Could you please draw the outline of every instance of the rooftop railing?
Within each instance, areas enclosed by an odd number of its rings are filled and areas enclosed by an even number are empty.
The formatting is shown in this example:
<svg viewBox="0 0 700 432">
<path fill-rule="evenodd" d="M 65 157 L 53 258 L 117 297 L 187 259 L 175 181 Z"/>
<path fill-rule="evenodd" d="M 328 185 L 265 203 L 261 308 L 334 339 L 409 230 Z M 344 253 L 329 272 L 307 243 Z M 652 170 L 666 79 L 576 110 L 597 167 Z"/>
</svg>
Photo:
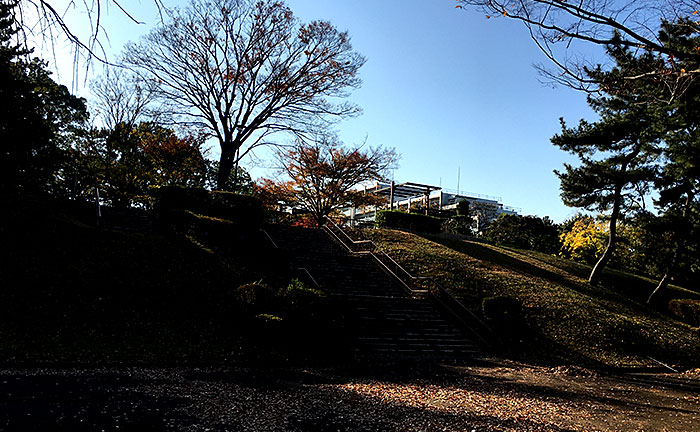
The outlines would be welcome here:
<svg viewBox="0 0 700 432">
<path fill-rule="evenodd" d="M 491 200 L 499 202 L 502 202 L 502 197 L 493 196 L 482 194 L 465 191 L 462 191 L 454 189 L 443 188 L 442 190 L 445 192 L 466 197 L 467 198 L 471 197 L 475 198 L 479 198 Z"/>
</svg>

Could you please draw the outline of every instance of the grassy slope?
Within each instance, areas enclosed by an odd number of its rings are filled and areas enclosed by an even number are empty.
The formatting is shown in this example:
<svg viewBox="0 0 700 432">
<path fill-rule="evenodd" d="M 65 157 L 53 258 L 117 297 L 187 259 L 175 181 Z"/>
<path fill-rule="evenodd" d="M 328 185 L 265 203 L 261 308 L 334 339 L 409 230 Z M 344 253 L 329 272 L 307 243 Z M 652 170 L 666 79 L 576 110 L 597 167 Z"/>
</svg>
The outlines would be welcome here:
<svg viewBox="0 0 700 432">
<path fill-rule="evenodd" d="M 649 356 L 666 362 L 696 365 L 700 354 L 700 337 L 696 329 L 672 319 L 644 305 L 642 299 L 648 294 L 652 281 L 619 272 L 607 272 L 603 287 L 592 287 L 585 280 L 588 268 L 569 261 L 529 251 L 521 251 L 472 242 L 435 238 L 431 241 L 413 234 L 390 230 L 365 230 L 364 235 L 376 242 L 414 274 L 434 276 L 474 310 L 478 311 L 481 299 L 487 296 L 504 295 L 518 298 L 523 303 L 527 330 L 521 349 L 528 358 L 546 361 L 570 361 L 594 365 L 632 366 L 650 364 Z M 674 287 L 670 297 L 699 298 L 699 294 Z"/>
<path fill-rule="evenodd" d="M 245 333 L 242 329 L 249 325 L 242 316 L 235 290 L 240 284 L 252 282 L 263 276 L 255 265 L 249 245 L 238 245 L 245 256 L 222 258 L 187 238 L 95 228 L 76 219 L 74 214 L 93 215 L 93 208 L 77 210 L 47 199 L 35 199 L 27 202 L 3 201 L 0 223 L 0 278 L 3 282 L 0 291 L 0 362 L 130 362 L 142 363 L 217 362 L 233 360 L 239 356 Z"/>
</svg>

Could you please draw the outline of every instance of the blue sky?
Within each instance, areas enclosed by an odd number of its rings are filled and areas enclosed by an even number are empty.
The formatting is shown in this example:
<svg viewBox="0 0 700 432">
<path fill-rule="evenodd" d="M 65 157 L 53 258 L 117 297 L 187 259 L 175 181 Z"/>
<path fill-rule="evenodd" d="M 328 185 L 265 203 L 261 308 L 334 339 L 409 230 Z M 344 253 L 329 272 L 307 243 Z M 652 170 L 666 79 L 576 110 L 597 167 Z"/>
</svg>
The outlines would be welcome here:
<svg viewBox="0 0 700 432">
<path fill-rule="evenodd" d="M 397 182 L 412 181 L 456 189 L 460 171 L 460 190 L 501 197 L 504 204 L 520 208 L 523 214 L 548 215 L 556 221 L 562 221 L 577 211 L 564 206 L 559 197 L 559 183 L 552 171 L 575 160 L 551 145 L 549 138 L 559 131 L 559 116 L 574 124 L 581 118 L 595 119 L 585 100 L 585 95 L 567 88 L 546 86 L 541 83 L 533 64 L 547 62 L 519 23 L 505 19 L 488 19 L 479 12 L 456 9 L 454 0 L 357 0 L 350 2 L 310 0 L 288 0 L 287 4 L 303 22 L 323 18 L 350 34 L 354 48 L 368 59 L 361 71 L 363 86 L 349 98 L 363 109 L 363 116 L 338 124 L 339 137 L 348 144 L 361 142 L 395 148 L 402 156 L 394 176 Z M 135 39 L 158 21 L 150 0 L 142 0 L 129 10 L 146 25 L 131 24 L 113 5 L 104 21 L 110 36 L 110 55 L 115 56 L 127 40 Z M 71 74 L 64 69 L 71 54 L 59 50 L 58 57 L 64 63 L 59 79 L 69 85 Z M 250 170 L 255 177 L 265 175 L 264 160 Z M 87 96 L 85 89 L 78 92 Z"/>
</svg>

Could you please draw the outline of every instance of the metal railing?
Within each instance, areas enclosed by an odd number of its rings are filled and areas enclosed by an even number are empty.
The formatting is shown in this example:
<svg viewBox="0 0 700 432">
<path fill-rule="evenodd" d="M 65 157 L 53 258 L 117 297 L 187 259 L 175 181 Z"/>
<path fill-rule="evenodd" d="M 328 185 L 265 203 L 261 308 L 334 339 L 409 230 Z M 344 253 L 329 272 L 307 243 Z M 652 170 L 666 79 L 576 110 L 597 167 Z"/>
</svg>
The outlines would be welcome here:
<svg viewBox="0 0 700 432">
<path fill-rule="evenodd" d="M 443 188 L 442 190 L 449 193 L 456 195 L 462 196 L 468 198 L 477 198 L 489 200 L 494 201 L 501 203 L 502 201 L 502 197 L 493 196 L 489 195 L 476 193 L 460 190 L 455 189 Z"/>
<path fill-rule="evenodd" d="M 291 269 L 296 272 L 300 275 L 302 279 L 306 279 L 316 288 L 321 288 L 321 285 L 317 281 L 312 275 L 307 268 L 303 267 L 299 267 L 295 268 L 290 266 Z M 262 229 L 261 230 L 265 237 L 274 249 L 280 249 L 276 242 L 273 239 L 266 230 Z"/>
<path fill-rule="evenodd" d="M 279 249 L 278 245 L 276 243 L 265 229 L 261 229 L 262 233 L 265 235 L 266 239 L 270 242 L 274 249 Z"/>
<path fill-rule="evenodd" d="M 436 280 L 431 277 L 416 277 L 412 275 L 374 243 L 370 240 L 354 240 L 338 225 L 331 220 L 327 220 L 324 229 L 351 253 L 368 254 L 388 273 L 401 283 L 408 293 L 412 295 L 427 295 L 439 307 L 451 316 L 462 327 L 478 339 L 483 346 L 492 346 L 496 338 L 494 332 L 477 316 L 465 306 Z M 428 285 L 429 288 L 419 287 L 419 285 Z"/>
<path fill-rule="evenodd" d="M 414 279 L 410 273 L 383 251 L 373 242 L 369 240 L 363 240 L 357 241 L 353 239 L 339 226 L 329 219 L 323 228 L 340 244 L 346 248 L 349 252 L 359 254 L 366 254 L 373 258 L 377 264 L 391 276 L 398 280 L 404 289 L 411 295 L 417 294 L 426 291 L 416 290 L 414 286 Z"/>
</svg>

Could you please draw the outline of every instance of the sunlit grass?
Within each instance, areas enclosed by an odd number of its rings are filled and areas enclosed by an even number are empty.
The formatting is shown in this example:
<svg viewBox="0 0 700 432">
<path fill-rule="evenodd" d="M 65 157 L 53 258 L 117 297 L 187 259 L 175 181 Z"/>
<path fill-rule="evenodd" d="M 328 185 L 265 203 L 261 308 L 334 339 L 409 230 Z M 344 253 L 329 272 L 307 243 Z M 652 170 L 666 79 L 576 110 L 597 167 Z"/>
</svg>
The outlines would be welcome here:
<svg viewBox="0 0 700 432">
<path fill-rule="evenodd" d="M 700 338 L 696 329 L 675 320 L 653 308 L 647 307 L 643 300 L 653 286 L 654 281 L 617 271 L 607 272 L 601 286 L 593 287 L 585 280 L 590 268 L 567 260 L 530 251 L 522 251 L 474 242 L 434 237 L 430 240 L 416 235 L 394 230 L 364 230 L 363 235 L 377 243 L 416 276 L 433 276 L 449 289 L 477 314 L 483 297 L 499 295 L 517 298 L 523 305 L 526 330 L 520 353 L 532 360 L 553 361 L 572 361 L 587 364 L 618 366 L 636 366 L 654 364 L 650 357 L 667 362 L 693 365 L 700 361 Z M 673 287 L 665 296 L 698 297 L 698 293 Z"/>
</svg>

